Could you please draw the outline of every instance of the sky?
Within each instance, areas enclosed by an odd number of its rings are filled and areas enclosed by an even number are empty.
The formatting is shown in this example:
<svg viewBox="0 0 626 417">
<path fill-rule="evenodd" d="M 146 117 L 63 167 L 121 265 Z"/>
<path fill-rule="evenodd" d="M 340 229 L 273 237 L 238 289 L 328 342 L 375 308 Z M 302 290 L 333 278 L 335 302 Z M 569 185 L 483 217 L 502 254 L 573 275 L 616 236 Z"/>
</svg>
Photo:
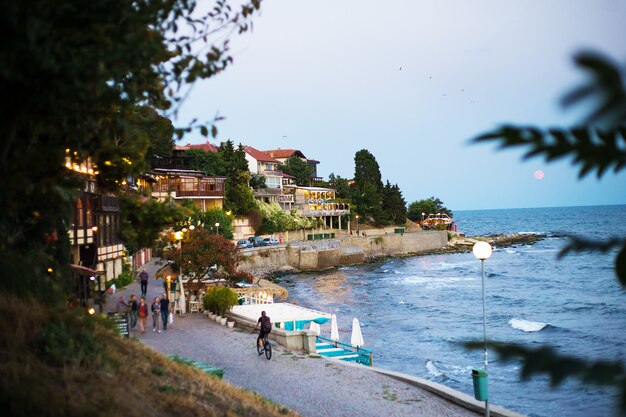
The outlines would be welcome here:
<svg viewBox="0 0 626 417">
<path fill-rule="evenodd" d="M 332 172 L 350 179 L 354 174 L 354 153 L 365 148 L 377 158 L 383 179 L 399 185 L 407 203 L 435 195 L 451 210 L 626 204 L 626 173 L 605 175 L 600 181 L 591 175 L 580 181 L 569 161 L 546 164 L 543 159 L 521 160 L 522 150 L 497 151 L 494 144 L 469 145 L 470 139 L 508 123 L 545 127 L 570 126 L 580 119 L 581 110 L 562 109 L 558 100 L 586 78 L 573 66 L 573 54 L 588 49 L 599 51 L 622 63 L 626 58 L 626 2 L 621 0 L 494 0 L 452 1 L 392 0 L 384 2 L 364 0 L 263 0 L 261 14 L 255 18 L 253 31 L 230 39 L 235 63 L 220 75 L 196 85 L 175 122 L 181 125 L 192 119 L 208 120 L 218 113 L 226 118 L 218 124 L 219 134 L 215 144 L 228 139 L 260 149 L 292 148 L 301 150 L 308 158 L 319 160 L 318 175 L 326 177 Z M 196 133 L 186 136 L 180 143 L 200 143 L 207 140 Z"/>
</svg>

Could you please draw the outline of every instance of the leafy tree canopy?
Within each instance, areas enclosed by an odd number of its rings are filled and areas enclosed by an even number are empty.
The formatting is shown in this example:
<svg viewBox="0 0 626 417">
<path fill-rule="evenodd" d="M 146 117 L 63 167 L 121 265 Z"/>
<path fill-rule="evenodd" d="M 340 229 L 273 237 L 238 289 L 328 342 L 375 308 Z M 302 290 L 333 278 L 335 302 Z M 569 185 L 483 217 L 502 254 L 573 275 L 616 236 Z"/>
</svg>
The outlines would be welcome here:
<svg viewBox="0 0 626 417">
<path fill-rule="evenodd" d="M 181 206 L 185 208 L 189 214 L 186 218 L 181 220 L 174 226 L 174 230 L 180 230 L 191 226 L 204 228 L 211 233 L 218 233 L 227 239 L 232 239 L 233 235 L 233 221 L 234 217 L 231 212 L 229 213 L 217 208 L 209 209 L 203 212 L 194 204 L 192 200 L 184 200 Z M 217 222 L 220 226 L 215 226 Z"/>
<path fill-rule="evenodd" d="M 150 148 L 150 133 L 138 136 L 136 131 L 146 125 L 138 119 L 137 109 L 149 106 L 169 117 L 177 112 L 189 88 L 195 81 L 211 77 L 227 68 L 232 61 L 228 47 L 228 34 L 234 31 L 243 32 L 250 28 L 250 17 L 259 6 L 260 0 L 252 0 L 235 8 L 220 0 L 205 15 L 196 9 L 196 0 L 106 0 L 91 2 L 76 0 L 35 0 L 27 2 L 8 2 L 0 15 L 4 38 L 0 48 L 0 88 L 2 92 L 0 132 L 0 175 L 2 211 L 0 215 L 0 234 L 5 237 L 0 244 L 0 267 L 4 275 L 16 278 L 0 280 L 0 287 L 16 293 L 31 292 L 35 295 L 63 295 L 62 284 L 68 277 L 68 241 L 63 237 L 52 243 L 43 238 L 54 232 L 59 236 L 66 236 L 71 208 L 83 180 L 65 166 L 67 156 L 74 163 L 81 163 L 90 158 L 97 172 L 96 179 L 101 190 L 119 192 L 119 184 L 127 177 L 139 174 Z M 194 128 L 204 135 L 217 132 L 210 122 L 174 129 L 179 137 Z"/>
<path fill-rule="evenodd" d="M 311 181 L 311 176 L 313 173 L 313 169 L 308 165 L 309 164 L 296 156 L 292 156 L 286 160 L 284 164 L 278 164 L 277 169 L 287 174 L 295 177 L 295 181 L 297 185 L 302 186 L 308 186 Z"/>
<path fill-rule="evenodd" d="M 336 197 L 339 199 L 349 199 L 351 196 L 351 189 L 348 182 L 348 179 L 343 178 L 339 175 L 335 175 L 334 173 L 331 173 L 328 178 L 328 187 L 336 189 Z"/>
<path fill-rule="evenodd" d="M 265 181 L 265 176 L 257 174 L 252 174 L 250 180 L 250 186 L 254 189 L 262 189 L 267 188 L 266 179 Z"/>
<path fill-rule="evenodd" d="M 185 152 L 185 156 L 189 156 L 191 159 L 191 168 L 202 171 L 207 175 L 212 176 L 226 176 L 226 165 L 221 155 L 215 152 L 209 152 L 199 149 L 190 149 Z"/>
<path fill-rule="evenodd" d="M 175 240 L 171 233 L 163 235 L 157 252 L 161 257 L 174 263 L 180 268 L 181 260 L 182 262 L 183 275 L 193 281 L 203 279 L 209 274 L 211 267 L 215 265 L 227 276 L 235 275 L 237 266 L 240 261 L 240 255 L 231 241 L 219 235 L 213 234 L 202 227 L 198 227 L 183 233 L 181 242 Z"/>
<path fill-rule="evenodd" d="M 418 200 L 411 203 L 408 207 L 407 216 L 410 220 L 415 221 L 422 221 L 422 213 L 425 213 L 423 218 L 426 218 L 429 214 L 444 213 L 452 217 L 453 215 L 452 211 L 445 207 L 440 199 L 435 197 L 431 197 L 427 199 Z"/>
</svg>

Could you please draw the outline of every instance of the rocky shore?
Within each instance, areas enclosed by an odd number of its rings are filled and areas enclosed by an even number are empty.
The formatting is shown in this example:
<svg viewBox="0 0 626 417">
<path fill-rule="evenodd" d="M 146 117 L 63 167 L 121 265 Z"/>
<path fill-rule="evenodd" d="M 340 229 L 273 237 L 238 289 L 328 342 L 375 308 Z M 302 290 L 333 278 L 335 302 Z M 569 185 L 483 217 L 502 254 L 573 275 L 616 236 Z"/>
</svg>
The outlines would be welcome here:
<svg viewBox="0 0 626 417">
<path fill-rule="evenodd" d="M 450 239 L 446 247 L 419 254 L 420 255 L 455 253 L 464 253 L 471 252 L 474 244 L 479 241 L 485 241 L 495 248 L 501 248 L 522 245 L 531 245 L 548 237 L 547 235 L 526 233 L 518 234 L 502 234 L 468 237 L 460 236 Z"/>
<path fill-rule="evenodd" d="M 495 248 L 501 248 L 522 245 L 531 245 L 551 236 L 539 234 L 516 233 L 518 234 L 500 234 L 468 237 L 460 236 L 453 237 L 448 241 L 446 246 L 438 248 L 409 253 L 401 253 L 393 255 L 382 256 L 354 263 L 357 264 L 361 263 L 378 262 L 385 259 L 440 254 L 467 253 L 471 252 L 474 244 L 479 241 L 486 241 Z M 274 267 L 270 265 L 257 266 L 250 271 L 256 276 L 271 280 L 286 275 L 298 273 L 302 271 L 290 265 L 283 264 L 279 267 Z M 332 267 L 318 269 L 321 270 L 332 269 Z"/>
</svg>

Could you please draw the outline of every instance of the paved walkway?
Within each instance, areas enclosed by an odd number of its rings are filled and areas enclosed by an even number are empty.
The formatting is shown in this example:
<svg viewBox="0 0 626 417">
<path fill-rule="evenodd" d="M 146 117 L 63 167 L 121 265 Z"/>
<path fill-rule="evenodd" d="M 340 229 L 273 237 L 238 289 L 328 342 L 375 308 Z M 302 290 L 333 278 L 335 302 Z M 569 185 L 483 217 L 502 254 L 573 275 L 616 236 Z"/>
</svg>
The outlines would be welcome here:
<svg viewBox="0 0 626 417">
<path fill-rule="evenodd" d="M 269 361 L 257 354 L 255 347 L 256 335 L 247 330 L 233 329 L 221 326 L 202 315 L 175 316 L 173 327 L 168 326 L 168 330 L 159 334 L 151 332 L 151 318 L 146 334 L 142 336 L 133 332 L 143 343 L 166 355 L 175 354 L 211 364 L 224 369 L 225 373 L 224 379 L 237 386 L 258 392 L 274 402 L 285 405 L 306 417 L 345 416 L 375 417 L 384 416 L 442 416 L 477 416 L 472 412 L 416 387 L 376 373 L 364 367 L 346 366 L 320 358 L 315 358 L 301 352 L 285 350 L 282 346 L 274 346 L 273 358 Z M 146 268 L 150 275 L 147 300 L 151 300 L 162 292 L 162 281 L 153 279 L 156 267 L 150 263 Z M 115 296 L 109 296 L 108 307 L 113 310 L 120 293 L 126 296 L 139 293 L 139 283 L 135 282 Z"/>
</svg>

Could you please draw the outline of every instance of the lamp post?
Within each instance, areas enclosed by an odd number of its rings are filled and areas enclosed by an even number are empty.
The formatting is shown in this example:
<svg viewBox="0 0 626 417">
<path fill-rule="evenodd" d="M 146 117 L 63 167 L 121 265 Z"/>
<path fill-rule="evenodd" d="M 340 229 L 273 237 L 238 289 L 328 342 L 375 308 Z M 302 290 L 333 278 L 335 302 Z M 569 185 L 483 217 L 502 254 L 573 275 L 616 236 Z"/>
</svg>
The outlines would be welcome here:
<svg viewBox="0 0 626 417">
<path fill-rule="evenodd" d="M 187 230 L 183 228 L 183 231 L 180 231 L 175 232 L 174 235 L 175 239 L 179 241 L 180 256 L 179 271 L 179 275 L 182 280 L 182 268 L 183 258 L 182 247 L 183 232 Z"/>
<path fill-rule="evenodd" d="M 220 223 L 218 222 L 215 223 L 216 230 L 216 234 L 219 234 L 219 229 Z"/>
<path fill-rule="evenodd" d="M 421 221 L 420 226 L 423 226 L 424 216 L 425 216 L 425 212 L 422 212 L 421 215 Z"/>
<path fill-rule="evenodd" d="M 482 290 L 483 318 L 484 355 L 484 367 L 485 373 L 487 373 L 488 361 L 486 326 L 486 314 L 485 291 L 484 261 L 490 257 L 492 253 L 492 247 L 487 242 L 479 241 L 473 247 L 472 251 L 475 257 L 481 261 Z M 488 397 L 485 400 L 485 416 L 488 417 L 490 416 L 489 404 Z"/>
<path fill-rule="evenodd" d="M 354 217 L 356 217 L 356 225 L 357 237 L 359 234 L 359 216 L 358 214 Z"/>
</svg>

